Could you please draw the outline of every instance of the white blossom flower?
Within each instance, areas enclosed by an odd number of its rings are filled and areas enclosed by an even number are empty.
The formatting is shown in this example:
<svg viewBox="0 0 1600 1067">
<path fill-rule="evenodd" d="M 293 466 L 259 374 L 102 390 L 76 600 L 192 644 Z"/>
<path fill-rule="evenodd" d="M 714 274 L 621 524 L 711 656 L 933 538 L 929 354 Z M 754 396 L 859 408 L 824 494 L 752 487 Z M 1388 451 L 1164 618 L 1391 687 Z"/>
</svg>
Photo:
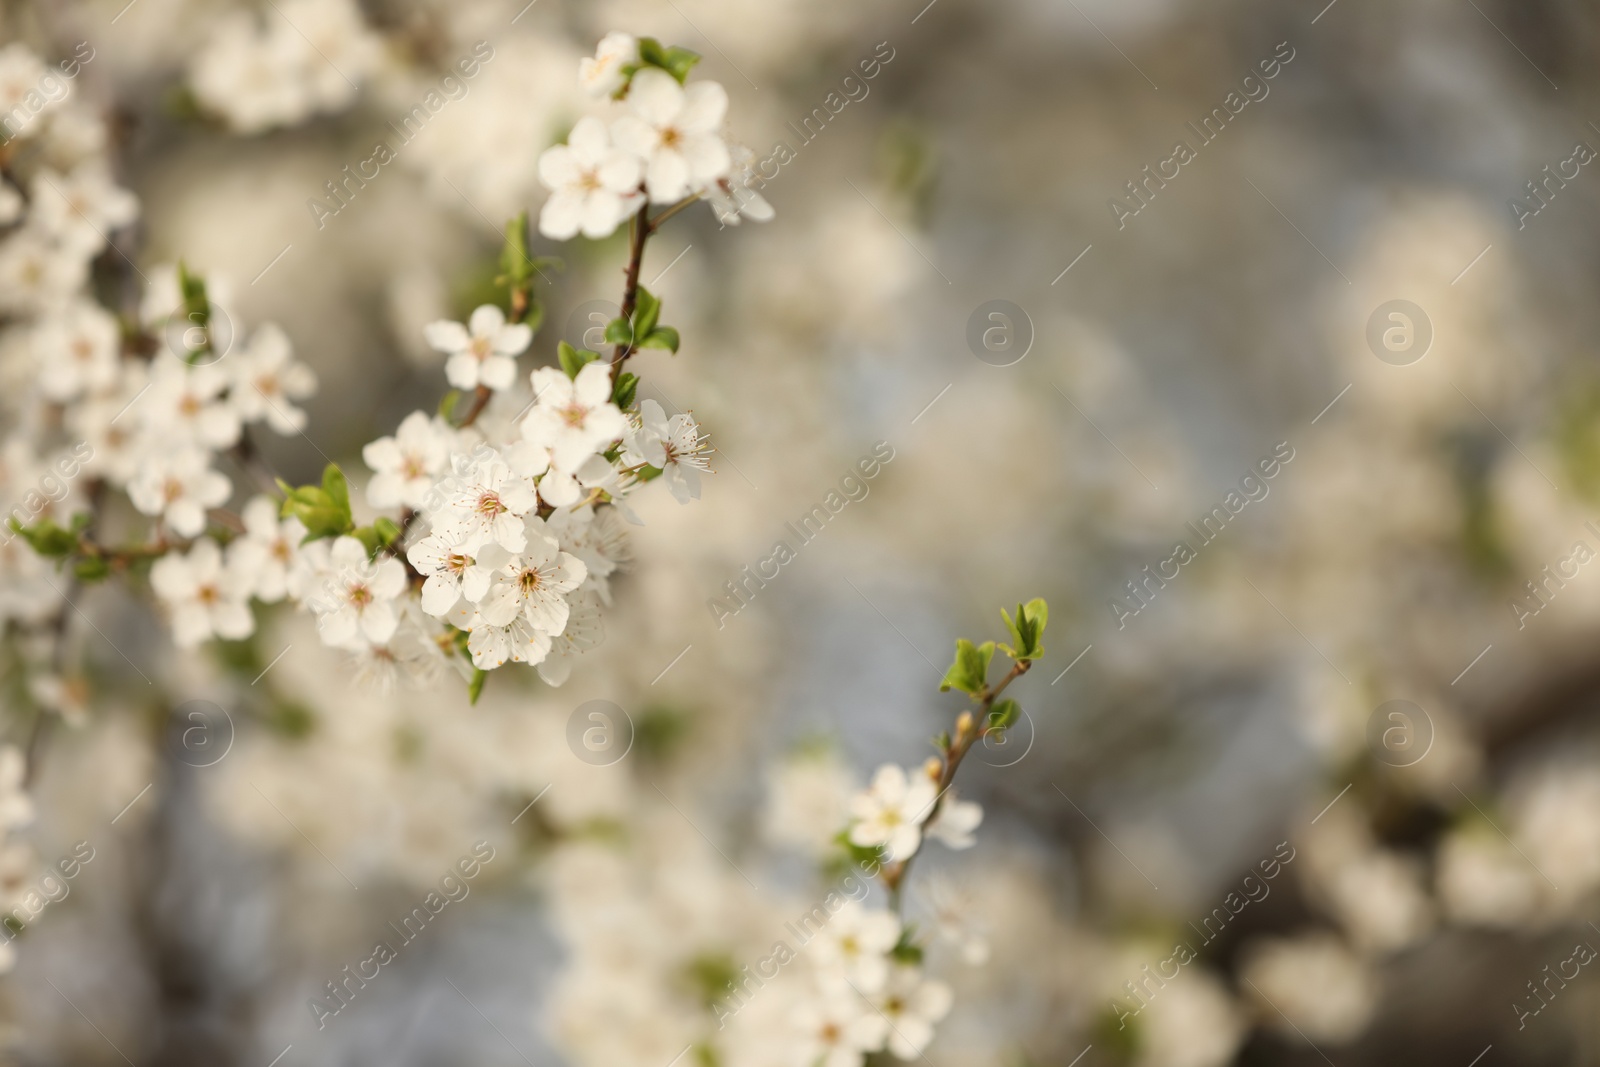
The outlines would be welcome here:
<svg viewBox="0 0 1600 1067">
<path fill-rule="evenodd" d="M 860 901 L 847 899 L 811 943 L 825 980 L 841 980 L 867 995 L 883 989 L 888 979 L 891 961 L 889 954 L 901 936 L 901 923 L 895 915 L 883 909 L 868 909 Z"/>
<path fill-rule="evenodd" d="M 375 508 L 384 509 L 402 506 L 419 509 L 425 505 L 438 477 L 447 470 L 454 430 L 437 417 L 431 417 L 421 411 L 414 411 L 401 422 L 394 436 L 383 437 L 364 446 L 362 453 L 365 462 L 376 474 L 366 487 L 367 502 Z"/>
<path fill-rule="evenodd" d="M 357 84 L 373 70 L 382 58 L 382 40 L 368 28 L 357 0 L 276 0 L 282 20 L 269 20 L 269 34 L 281 35 L 300 55 L 302 77 L 315 108 L 325 112 L 337 112 L 352 103 L 358 92 Z"/>
<path fill-rule="evenodd" d="M 32 186 L 31 216 L 43 229 L 69 245 L 97 252 L 104 247 L 110 232 L 132 223 L 139 215 L 139 201 L 131 192 L 116 185 L 101 165 L 82 165 L 65 176 L 46 168 L 36 173 Z"/>
<path fill-rule="evenodd" d="M 135 408 L 142 425 L 165 441 L 172 440 L 194 444 L 213 450 L 229 448 L 239 440 L 241 425 L 237 410 L 220 398 L 228 384 L 226 374 L 215 364 L 192 366 L 169 354 L 156 356 L 151 367 L 149 389 Z"/>
<path fill-rule="evenodd" d="M 682 505 L 701 496 L 700 472 L 711 470 L 705 456 L 711 451 L 691 414 L 679 413 L 668 419 L 661 405 L 653 399 L 644 399 L 640 407 L 640 427 L 625 438 L 624 462 L 630 465 L 646 463 L 661 470 L 671 493 Z"/>
<path fill-rule="evenodd" d="M 625 67 L 639 63 L 639 43 L 633 35 L 619 31 L 611 31 L 600 40 L 595 57 L 581 59 L 579 69 L 579 82 L 584 91 L 595 98 L 613 94 L 626 83 Z"/>
<path fill-rule="evenodd" d="M 28 314 L 62 305 L 86 283 L 90 256 L 81 251 L 63 247 L 39 229 L 27 225 L 0 240 L 0 310 Z"/>
<path fill-rule="evenodd" d="M 534 406 L 521 425 L 525 439 L 550 449 L 552 467 L 560 471 L 573 472 L 591 456 L 622 436 L 628 429 L 627 419 L 613 401 L 609 365 L 596 361 L 585 365 L 574 380 L 557 368 L 540 368 L 532 374 L 532 384 L 536 399 Z"/>
<path fill-rule="evenodd" d="M 523 551 L 526 541 L 522 518 L 538 504 L 535 486 L 531 480 L 515 474 L 497 452 L 472 463 L 450 480 L 445 501 L 434 520 L 435 530 L 457 538 L 457 543 L 473 551 L 490 540 L 512 553 Z"/>
<path fill-rule="evenodd" d="M 112 391 L 82 399 L 68 408 L 64 422 L 84 441 L 91 453 L 85 460 L 83 470 L 118 487 L 124 486 L 137 474 L 142 461 L 144 440 L 138 417 L 131 413 L 130 406 L 140 399 L 147 380 L 143 365 L 123 360 L 119 370 L 120 382 Z"/>
<path fill-rule="evenodd" d="M 174 534 L 184 537 L 196 537 L 205 529 L 207 509 L 220 506 L 226 502 L 232 491 L 231 484 L 225 475 L 210 468 L 208 454 L 194 447 L 180 447 L 170 452 L 150 451 L 142 460 L 139 471 L 129 483 L 127 490 L 131 503 L 143 514 L 160 517 Z"/>
<path fill-rule="evenodd" d="M 230 386 L 228 401 L 243 422 L 251 422 L 264 419 L 278 434 L 288 435 L 301 431 L 306 423 L 306 413 L 291 402 L 311 396 L 317 386 L 314 372 L 303 363 L 293 360 L 290 340 L 277 324 L 267 323 L 258 328 L 246 346 L 218 364 L 227 369 Z"/>
<path fill-rule="evenodd" d="M 803 1034 L 794 1061 L 812 1067 L 860 1067 L 866 1054 L 883 1048 L 890 1028 L 887 1020 L 853 993 L 847 992 L 807 999 L 795 1009 L 795 1022 Z"/>
<path fill-rule="evenodd" d="M 466 327 L 458 322 L 441 320 L 430 323 L 424 329 L 425 338 L 432 347 L 449 355 L 445 369 L 447 379 L 453 388 L 471 390 L 481 386 L 497 390 L 509 389 L 515 379 L 516 371 L 515 357 L 528 347 L 534 333 L 526 323 L 508 324 L 503 311 L 495 305 L 485 304 L 474 310 Z"/>
<path fill-rule="evenodd" d="M 329 571 L 324 575 L 319 594 L 307 600 L 308 605 L 318 616 L 318 626 L 324 643 L 331 646 L 358 649 L 364 644 L 387 642 L 393 635 L 400 619 L 393 601 L 404 592 L 406 585 L 405 569 L 399 561 L 388 557 L 370 561 L 365 546 L 354 537 L 342 536 L 333 542 L 328 555 Z"/>
<path fill-rule="evenodd" d="M 207 108 L 223 116 L 234 129 L 247 134 L 298 123 L 318 111 L 337 111 L 351 104 L 358 91 L 357 84 L 374 68 L 381 56 L 381 42 L 367 26 L 353 0 L 279 0 L 265 25 L 248 13 L 236 12 L 219 20 L 192 63 L 189 80 L 196 97 Z"/>
<path fill-rule="evenodd" d="M 0 49 L 0 114 L 8 117 L 8 137 L 30 137 L 38 128 L 33 121 L 51 102 L 41 91 L 41 85 L 50 71 L 39 57 L 23 43 L 13 42 Z"/>
<path fill-rule="evenodd" d="M 884 989 L 873 1001 L 888 1023 L 888 1050 L 903 1061 L 918 1058 L 932 1039 L 934 1025 L 947 1015 L 953 1003 L 953 993 L 949 986 L 939 980 L 925 980 L 919 968 L 907 966 L 893 968 Z"/>
<path fill-rule="evenodd" d="M 490 626 L 504 627 L 520 616 L 535 629 L 551 635 L 560 634 L 566 625 L 569 609 L 565 595 L 577 589 L 586 575 L 584 565 L 575 556 L 563 551 L 538 516 L 528 516 L 525 521 L 525 547 L 513 555 L 497 545 L 487 545 L 480 553 L 480 561 L 496 569 L 495 579 L 480 605 L 480 613 Z"/>
<path fill-rule="evenodd" d="M 407 559 L 425 578 L 421 593 L 421 607 L 429 616 L 442 617 L 452 611 L 463 596 L 474 605 L 482 600 L 493 579 L 493 567 L 479 564 L 476 550 L 468 549 L 439 534 L 431 534 L 412 545 L 407 552 Z"/>
<path fill-rule="evenodd" d="M 729 150 L 732 161 L 729 174 L 707 185 L 701 193 L 711 207 L 714 215 L 722 226 L 739 225 L 742 218 L 765 223 L 775 217 L 775 211 L 767 200 L 752 186 L 758 176 L 755 171 L 756 157 L 750 149 L 741 145 L 730 145 Z"/>
<path fill-rule="evenodd" d="M 939 878 L 929 878 L 917 895 L 928 904 L 935 933 L 939 939 L 954 944 L 964 962 L 970 966 L 980 966 L 989 960 L 990 946 L 984 923 L 984 899 L 976 892 L 954 886 Z"/>
<path fill-rule="evenodd" d="M 925 774 L 916 773 L 908 777 L 904 769 L 894 764 L 884 764 L 875 773 L 870 789 L 853 798 L 851 809 L 856 821 L 849 830 L 850 842 L 863 847 L 884 846 L 890 862 L 903 860 L 916 852 L 922 840 L 922 822 L 928 818 L 937 797 L 937 788 Z"/>
<path fill-rule="evenodd" d="M 254 619 L 248 606 L 248 580 L 233 568 L 225 566 L 222 552 L 214 541 L 202 539 L 195 542 L 187 554 L 169 553 L 155 563 L 151 572 L 151 588 L 166 605 L 171 618 L 174 642 L 181 648 L 192 647 L 214 636 L 229 639 L 242 639 L 254 632 Z"/>
<path fill-rule="evenodd" d="M 959 800 L 956 789 L 950 788 L 943 797 L 936 813 L 926 826 L 925 834 L 952 849 L 960 850 L 972 847 L 975 842 L 973 834 L 983 819 L 983 809 L 979 803 Z"/>
<path fill-rule="evenodd" d="M 563 549 L 575 555 L 586 567 L 585 588 L 594 590 L 602 604 L 611 605 L 609 578 L 632 559 L 626 530 L 618 520 L 615 508 L 603 508 L 597 511 L 591 504 L 576 508 L 558 507 L 546 520 L 547 529 L 557 538 Z"/>
<path fill-rule="evenodd" d="M 228 559 L 251 583 L 250 593 L 259 600 L 270 603 L 281 600 L 287 595 L 290 574 L 307 530 L 297 517 L 280 518 L 278 504 L 268 496 L 256 496 L 246 504 L 241 514 L 246 533 L 228 546 Z"/>
<path fill-rule="evenodd" d="M 394 633 L 385 641 L 368 644 L 355 651 L 355 676 L 358 683 L 384 693 L 392 692 L 401 682 L 410 687 L 423 687 L 432 683 L 441 672 L 444 662 L 444 654 L 439 644 L 416 616 L 410 602 L 402 602 L 401 617 Z"/>
<path fill-rule="evenodd" d="M 60 312 L 45 319 L 34 329 L 33 344 L 40 366 L 38 379 L 41 391 L 53 401 L 70 401 L 86 391 L 102 391 L 112 386 L 117 380 L 120 331 L 115 319 L 96 304 L 82 299 L 73 302 Z"/>
<path fill-rule="evenodd" d="M 496 669 L 509 660 L 535 665 L 543 661 L 551 650 L 551 637 L 545 632 L 534 627 L 522 616 L 516 616 L 508 625 L 498 626 L 490 624 L 480 618 L 475 618 L 466 626 L 471 632 L 468 641 L 468 649 L 475 666 L 484 670 Z"/>
<path fill-rule="evenodd" d="M 327 539 L 319 539 L 300 545 L 290 565 L 286 582 L 286 589 L 289 597 L 314 611 L 313 601 L 320 596 L 334 569 L 331 559 L 332 542 Z"/>
<path fill-rule="evenodd" d="M 727 94 L 718 82 L 700 81 L 682 87 L 670 73 L 648 66 L 634 74 L 627 99 L 634 113 L 615 120 L 611 132 L 616 145 L 640 157 L 646 167 L 645 182 L 651 202 L 672 203 L 718 180 L 728 172 L 731 161 L 728 149 L 719 133 L 728 104 Z"/>
<path fill-rule="evenodd" d="M 245 12 L 232 12 L 217 21 L 209 37 L 197 52 L 190 71 L 189 84 L 199 102 L 210 111 L 221 114 L 236 131 L 249 134 L 300 121 L 312 111 L 309 89 L 300 76 L 302 49 L 285 35 L 263 35 L 258 32 L 255 19 Z"/>
<path fill-rule="evenodd" d="M 552 638 L 549 654 L 536 666 L 541 680 L 553 687 L 559 687 L 567 681 L 578 656 L 599 646 L 604 640 L 603 619 L 596 594 L 580 589 L 569 601 L 569 614 L 561 633 Z"/>
<path fill-rule="evenodd" d="M 597 118 L 584 117 L 573 128 L 566 145 L 554 145 L 539 156 L 539 179 L 552 193 L 540 212 L 539 232 L 556 240 L 568 240 L 580 232 L 595 240 L 610 235 L 623 220 L 637 211 L 645 196 L 638 189 L 644 173 L 638 156 L 613 146 L 610 132 Z"/>
</svg>

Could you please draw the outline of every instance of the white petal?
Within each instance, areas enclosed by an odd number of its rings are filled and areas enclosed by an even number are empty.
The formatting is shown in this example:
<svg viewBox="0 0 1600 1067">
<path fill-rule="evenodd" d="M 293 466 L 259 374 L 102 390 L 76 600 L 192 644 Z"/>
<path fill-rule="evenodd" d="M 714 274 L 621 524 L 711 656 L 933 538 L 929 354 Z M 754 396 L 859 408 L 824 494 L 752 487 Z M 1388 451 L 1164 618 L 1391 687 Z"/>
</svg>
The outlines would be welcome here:
<svg viewBox="0 0 1600 1067">
<path fill-rule="evenodd" d="M 462 323 L 441 320 L 427 324 L 424 328 L 424 336 L 430 346 L 442 352 L 455 352 L 466 348 L 470 343 L 470 337 Z"/>
<path fill-rule="evenodd" d="M 684 90 L 673 76 L 658 68 L 646 67 L 634 74 L 627 98 L 628 105 L 648 122 L 658 127 L 666 125 L 677 117 L 684 104 Z"/>
<path fill-rule="evenodd" d="M 584 198 L 564 192 L 556 192 L 547 200 L 540 213 L 539 228 L 542 235 L 557 240 L 568 240 L 579 232 L 584 206 Z"/>
<path fill-rule="evenodd" d="M 581 119 L 573 126 L 568 138 L 568 143 L 574 155 L 586 166 L 592 166 L 600 162 L 611 148 L 610 136 L 604 124 L 597 118 L 590 116 Z"/>
<path fill-rule="evenodd" d="M 581 175 L 581 168 L 572 150 L 564 145 L 556 145 L 542 153 L 538 162 L 538 171 L 541 182 L 549 189 L 556 191 L 576 183 Z"/>
<path fill-rule="evenodd" d="M 677 119 L 677 125 L 688 132 L 703 133 L 714 131 L 720 127 L 726 115 L 728 104 L 728 95 L 720 84 L 710 81 L 698 81 L 683 88 L 682 109 Z"/>
<path fill-rule="evenodd" d="M 472 312 L 468 325 L 469 330 L 473 337 L 493 337 L 505 323 L 505 314 L 498 306 L 491 304 L 483 304 Z"/>
<path fill-rule="evenodd" d="M 655 203 L 673 202 L 683 197 L 689 190 L 690 167 L 685 158 L 676 150 L 660 149 L 650 156 L 646 183 L 650 198 Z"/>
<path fill-rule="evenodd" d="M 457 352 L 446 361 L 445 372 L 447 380 L 453 388 L 464 390 L 475 389 L 479 383 L 480 360 L 468 352 Z"/>
</svg>

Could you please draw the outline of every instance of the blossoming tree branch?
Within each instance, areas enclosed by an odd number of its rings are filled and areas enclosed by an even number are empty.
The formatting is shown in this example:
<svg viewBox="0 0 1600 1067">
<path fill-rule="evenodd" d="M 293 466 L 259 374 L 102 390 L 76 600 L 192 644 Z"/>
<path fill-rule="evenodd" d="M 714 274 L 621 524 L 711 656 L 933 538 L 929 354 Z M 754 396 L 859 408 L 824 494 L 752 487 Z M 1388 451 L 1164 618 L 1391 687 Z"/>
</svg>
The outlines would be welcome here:
<svg viewBox="0 0 1600 1067">
<path fill-rule="evenodd" d="M 330 462 L 319 484 L 292 486 L 267 468 L 249 436 L 254 423 L 311 440 L 299 402 L 315 393 L 316 376 L 294 357 L 284 331 L 266 323 L 234 352 L 234 326 L 203 279 L 179 266 L 146 292 L 140 322 L 122 322 L 78 291 L 60 309 L 41 299 L 41 329 L 58 333 L 63 356 L 42 368 L 37 388 L 62 427 L 82 437 L 84 489 L 7 522 L 66 581 L 38 572 L 55 590 L 54 610 L 64 626 L 72 586 L 111 578 L 147 579 L 180 647 L 247 638 L 257 626 L 252 605 L 288 601 L 315 616 L 321 641 L 352 654 L 381 679 L 426 679 L 447 662 L 463 673 L 475 702 L 488 672 L 511 661 L 533 665 L 547 684 L 562 684 L 576 656 L 601 642 L 611 576 L 629 560 L 623 521 L 638 523 L 627 498 L 656 478 L 682 503 L 698 498 L 711 449 L 693 417 L 638 398 L 640 377 L 627 367 L 644 350 L 678 351 L 679 333 L 661 321 L 661 301 L 639 282 L 647 242 L 670 218 L 698 200 L 710 201 L 721 219 L 771 218 L 771 208 L 733 174 L 732 154 L 722 132 L 729 99 L 722 85 L 689 79 L 697 54 L 613 32 L 580 67 L 581 84 L 621 112 L 609 123 L 587 116 L 539 158 L 539 178 L 552 191 L 538 218 L 539 233 L 556 240 L 605 238 L 626 224 L 630 237 L 619 316 L 604 330 L 609 353 L 557 346 L 557 365 L 535 368 L 520 391 L 518 361 L 530 349 L 542 316 L 533 281 L 548 264 L 529 255 L 526 214 L 508 223 L 500 264 L 504 303 L 479 306 L 465 321 L 428 324 L 425 340 L 444 355 L 448 391 L 435 413 L 414 412 L 361 452 L 372 474 L 364 493 L 376 519 L 356 525 L 345 472 Z M 93 234 L 131 222 L 138 203 L 97 172 L 73 186 L 77 199 L 18 198 L 27 226 L 66 225 L 74 211 Z M 143 535 L 112 543 L 100 533 L 110 490 L 120 491 L 151 526 Z M 215 465 L 221 455 L 233 457 L 265 490 L 231 509 L 236 487 Z"/>
</svg>

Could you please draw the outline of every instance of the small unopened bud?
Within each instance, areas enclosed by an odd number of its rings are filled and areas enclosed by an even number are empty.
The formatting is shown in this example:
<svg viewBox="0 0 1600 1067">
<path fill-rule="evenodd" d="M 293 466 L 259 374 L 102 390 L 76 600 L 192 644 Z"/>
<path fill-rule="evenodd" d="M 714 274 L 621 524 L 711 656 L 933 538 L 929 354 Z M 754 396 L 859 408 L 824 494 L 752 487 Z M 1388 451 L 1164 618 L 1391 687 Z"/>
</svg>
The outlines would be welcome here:
<svg viewBox="0 0 1600 1067">
<path fill-rule="evenodd" d="M 940 779 L 943 769 L 943 763 L 938 757 L 929 757 L 925 763 L 923 769 L 925 775 L 930 779 L 936 782 Z"/>
<path fill-rule="evenodd" d="M 958 738 L 964 738 L 972 733 L 974 726 L 974 717 L 970 711 L 964 711 L 960 713 L 956 722 L 956 732 Z"/>
</svg>

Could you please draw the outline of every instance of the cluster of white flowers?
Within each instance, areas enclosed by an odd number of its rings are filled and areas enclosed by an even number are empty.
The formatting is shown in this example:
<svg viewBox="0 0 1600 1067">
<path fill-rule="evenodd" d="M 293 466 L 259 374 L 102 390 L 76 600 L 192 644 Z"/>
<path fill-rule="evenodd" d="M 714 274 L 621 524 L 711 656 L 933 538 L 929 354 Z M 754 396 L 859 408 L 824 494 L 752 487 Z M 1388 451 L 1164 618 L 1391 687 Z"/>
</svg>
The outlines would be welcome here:
<svg viewBox="0 0 1600 1067">
<path fill-rule="evenodd" d="M 641 829 L 625 848 L 575 836 L 552 859 L 553 914 L 572 955 L 551 1004 L 552 1035 L 572 1062 L 583 1064 L 649 1064 L 693 1042 L 721 1062 L 744 1065 L 859 1067 L 875 1052 L 914 1062 L 923 1058 L 938 1025 L 954 1007 L 954 989 L 929 974 L 920 935 L 945 928 L 938 914 L 903 917 L 875 899 L 871 863 L 831 872 L 815 890 L 781 894 L 760 892 L 671 809 L 642 800 L 632 818 Z M 894 809 L 935 837 L 940 819 L 929 820 L 934 795 L 923 775 L 882 767 L 865 794 L 832 751 L 803 753 L 772 768 L 762 842 L 777 855 L 798 846 L 813 860 L 838 861 L 839 842 L 810 832 L 871 801 L 875 814 Z M 974 804 L 955 809 L 969 829 L 982 816 Z M 969 963 L 981 963 L 987 948 L 961 954 Z M 597 1014 L 604 1004 L 620 1005 L 621 1014 Z"/>
<path fill-rule="evenodd" d="M 283 0 L 260 14 L 234 10 L 219 20 L 191 64 L 189 84 L 200 105 L 224 118 L 235 131 L 248 134 L 299 124 L 316 113 L 338 112 L 354 101 L 360 81 L 374 69 L 383 51 L 380 39 L 368 29 L 354 0 Z"/>
<path fill-rule="evenodd" d="M 0 525 L 64 522 L 81 507 L 80 474 L 114 464 L 96 435 L 144 384 L 131 382 L 120 357 L 121 331 L 115 318 L 92 301 L 88 286 L 90 262 L 106 250 L 109 236 L 139 216 L 138 200 L 111 179 L 103 121 L 61 92 L 54 102 L 40 95 L 51 83 L 51 68 L 22 44 L 10 44 L 0 54 L 0 101 L 33 117 L 8 132 L 14 140 L 27 139 L 29 151 L 11 153 L 5 176 L 0 178 L 0 382 L 0 410 L 7 431 L 0 445 L 0 496 L 7 508 Z M 64 609 L 60 580 L 23 539 L 0 529 L 0 622 L 41 623 Z M 117 428 L 132 435 L 134 416 Z"/>
<path fill-rule="evenodd" d="M 705 80 L 686 85 L 683 79 L 692 60 L 685 52 L 686 64 L 672 71 L 648 62 L 641 48 L 659 49 L 655 42 L 614 31 L 601 40 L 595 56 L 581 61 L 580 84 L 592 96 L 623 100 L 627 111 L 608 126 L 598 118 L 584 117 L 573 127 L 567 143 L 549 148 L 539 159 L 539 178 L 552 193 L 540 214 L 539 229 L 546 236 L 563 240 L 582 234 L 590 238 L 604 238 L 646 204 L 673 204 L 687 197 L 704 197 L 725 209 L 731 203 L 735 222 L 740 212 L 758 221 L 772 218 L 772 208 L 756 193 L 741 186 L 735 193 L 732 162 L 736 150 L 722 134 L 729 99 L 721 84 Z"/>
<path fill-rule="evenodd" d="M 366 674 L 424 680 L 448 657 L 486 672 L 510 660 L 534 665 L 553 686 L 565 681 L 575 656 L 599 644 L 611 577 L 628 558 L 619 516 L 638 523 L 625 497 L 658 476 L 681 503 L 699 498 L 709 447 L 694 418 L 637 398 L 638 378 L 592 353 L 562 354 L 563 369 L 516 370 L 535 330 L 492 305 L 479 306 L 464 323 L 437 320 L 422 330 L 429 345 L 446 355 L 445 374 L 465 414 L 456 419 L 414 411 L 393 434 L 365 446 L 367 504 L 387 515 L 360 529 L 351 517 L 348 482 L 333 468 L 307 501 L 255 496 L 235 516 L 225 510 L 236 490 L 216 461 L 225 453 L 248 469 L 256 463 L 248 426 L 260 421 L 281 435 L 302 433 L 316 376 L 294 358 L 285 332 L 267 323 L 245 341 L 224 306 L 227 284 L 160 267 L 143 295 L 138 322 L 125 324 L 86 296 L 87 266 L 113 231 L 136 217 L 137 202 L 107 178 L 102 160 L 89 159 L 63 173 L 40 166 L 26 195 L 4 184 L 19 204 L 0 251 L 0 291 L 15 324 L 4 335 L 7 370 L 24 361 L 34 407 L 4 448 L 0 485 L 19 497 L 36 478 L 42 486 L 13 517 L 37 539 L 56 536 L 54 555 L 87 555 L 92 573 L 151 559 L 150 581 L 180 647 L 251 636 L 257 624 L 250 602 L 292 602 L 315 615 L 323 644 L 356 654 Z M 119 548 L 77 544 L 77 524 L 96 515 L 71 482 L 80 471 L 95 488 L 123 490 L 134 510 L 156 521 L 145 542 Z M 42 560 L 8 542 L 0 556 L 0 612 L 41 622 L 60 604 Z M 296 108 L 337 104 L 314 63 L 298 82 L 277 69 L 257 71 L 264 85 L 298 84 L 295 107 L 237 95 L 226 98 L 235 123 L 249 127 L 291 121 Z M 290 3 L 281 12 L 285 27 L 232 29 L 238 48 L 266 52 L 290 66 L 312 13 Z M 692 93 L 711 124 L 692 147 L 695 182 L 726 169 L 726 152 L 714 132 L 727 103 L 720 87 L 703 85 Z M 33 448 L 41 407 L 80 441 L 59 477 L 45 476 Z M 353 8 L 315 5 L 314 45 L 323 30 L 363 54 Z M 637 98 L 682 93 L 672 75 L 654 67 L 629 71 Z M 661 153 L 658 164 L 635 166 L 632 181 L 660 185 L 672 162 Z M 665 140 L 683 150 L 681 132 L 702 122 L 673 116 Z M 248 67 L 244 57 L 212 52 L 201 66 Z M 653 328 L 658 301 L 644 293 L 655 337 L 677 345 L 676 331 Z M 532 297 L 523 289 L 510 303 L 526 310 Z M 691 53 L 660 53 L 692 66 Z"/>
</svg>

